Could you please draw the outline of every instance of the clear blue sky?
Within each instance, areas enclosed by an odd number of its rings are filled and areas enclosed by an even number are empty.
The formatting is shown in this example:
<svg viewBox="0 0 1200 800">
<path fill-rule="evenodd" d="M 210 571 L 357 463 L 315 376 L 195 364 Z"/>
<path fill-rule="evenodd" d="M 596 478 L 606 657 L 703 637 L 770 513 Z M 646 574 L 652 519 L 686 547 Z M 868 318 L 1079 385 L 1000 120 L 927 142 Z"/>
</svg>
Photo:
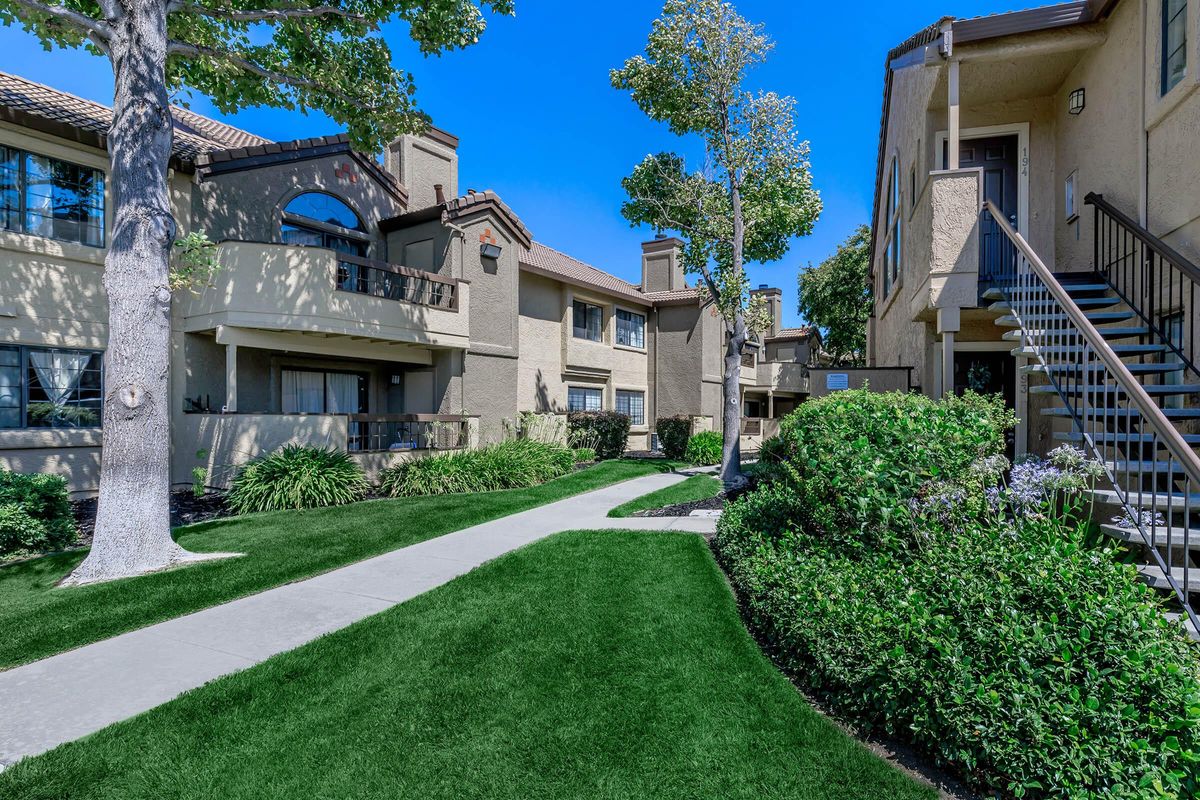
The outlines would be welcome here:
<svg viewBox="0 0 1200 800">
<path fill-rule="evenodd" d="M 609 87 L 608 71 L 641 50 L 662 0 L 608 0 L 592 3 L 557 0 L 516 0 L 517 17 L 494 18 L 478 46 L 424 60 L 399 25 L 386 28 L 397 66 L 415 73 L 421 104 L 439 126 L 460 136 L 460 188 L 495 189 L 519 214 L 538 240 L 636 283 L 640 281 L 639 245 L 651 232 L 631 229 L 618 213 L 623 196 L 619 181 L 645 154 L 667 149 L 690 150 L 662 126 L 646 121 L 627 96 Z M 870 214 L 885 54 L 890 48 L 943 15 L 966 17 L 1040 5 L 1029 0 L 914 0 L 884 3 L 816 2 L 812 0 L 736 0 L 741 14 L 764 25 L 777 46 L 768 63 L 752 74 L 752 85 L 797 97 L 800 134 L 811 142 L 814 181 L 824 200 L 824 212 L 811 236 L 797 241 L 782 262 L 750 266 L 752 281 L 782 287 L 787 323 L 798 323 L 795 286 L 798 270 L 823 258 Z M 83 52 L 46 52 L 20 29 L 0 29 L 0 68 L 106 104 L 112 103 L 111 73 L 106 61 Z M 252 108 L 226 121 L 271 139 L 288 140 L 337 132 L 329 118 Z M 196 96 L 192 108 L 216 117 L 206 99 Z"/>
</svg>

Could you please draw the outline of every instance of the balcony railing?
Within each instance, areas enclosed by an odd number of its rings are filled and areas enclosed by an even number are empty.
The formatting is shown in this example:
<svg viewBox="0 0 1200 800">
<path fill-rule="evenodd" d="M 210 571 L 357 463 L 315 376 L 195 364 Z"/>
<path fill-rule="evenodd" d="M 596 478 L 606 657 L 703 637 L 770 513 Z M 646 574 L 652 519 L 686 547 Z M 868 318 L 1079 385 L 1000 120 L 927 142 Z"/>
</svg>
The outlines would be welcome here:
<svg viewBox="0 0 1200 800">
<path fill-rule="evenodd" d="M 348 451 L 353 452 L 400 452 L 422 450 L 449 450 L 466 448 L 469 442 L 469 417 L 458 415 L 409 414 L 391 415 L 349 414 L 348 433 Z"/>
<path fill-rule="evenodd" d="M 397 265 L 370 260 L 346 254 L 338 254 L 335 281 L 339 290 L 452 311 L 458 311 L 457 282 L 425 271 L 409 269 Z"/>
</svg>

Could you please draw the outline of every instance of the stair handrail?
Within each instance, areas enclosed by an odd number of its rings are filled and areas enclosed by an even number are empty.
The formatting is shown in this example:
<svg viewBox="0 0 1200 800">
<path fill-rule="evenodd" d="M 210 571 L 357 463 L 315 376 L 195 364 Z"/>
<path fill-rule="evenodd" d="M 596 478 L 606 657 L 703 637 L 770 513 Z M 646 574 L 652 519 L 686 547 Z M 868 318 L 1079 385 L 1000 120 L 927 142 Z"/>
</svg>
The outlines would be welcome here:
<svg viewBox="0 0 1200 800">
<path fill-rule="evenodd" d="M 1063 287 L 1020 233 L 1015 230 L 997 206 L 990 200 L 985 200 L 983 206 L 992 216 L 998 228 L 1013 244 L 1025 258 L 1034 272 L 1070 319 L 1142 414 L 1162 438 L 1164 445 L 1178 461 L 1189 478 L 1200 484 L 1200 458 L 1168 419 L 1105 339 L 1077 306 Z"/>
<path fill-rule="evenodd" d="M 1085 195 L 1085 204 L 1100 208 L 1123 226 L 1134 236 L 1169 262 L 1195 283 L 1200 284 L 1200 269 L 1186 257 L 1151 233 L 1142 225 L 1106 200 L 1102 194 L 1092 192 Z"/>
</svg>

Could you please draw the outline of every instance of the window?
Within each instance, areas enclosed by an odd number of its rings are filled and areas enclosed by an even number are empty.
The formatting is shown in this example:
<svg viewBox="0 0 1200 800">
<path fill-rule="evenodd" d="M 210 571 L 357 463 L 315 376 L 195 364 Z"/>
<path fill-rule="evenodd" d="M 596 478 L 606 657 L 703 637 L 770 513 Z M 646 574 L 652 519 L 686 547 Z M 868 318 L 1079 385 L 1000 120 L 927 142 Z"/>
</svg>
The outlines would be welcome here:
<svg viewBox="0 0 1200 800">
<path fill-rule="evenodd" d="M 568 411 L 600 411 L 602 407 L 602 394 L 599 388 L 568 387 Z"/>
<path fill-rule="evenodd" d="M 627 311 L 618 309 L 616 313 L 617 323 L 616 335 L 617 339 L 617 344 L 637 348 L 644 348 L 645 316 Z"/>
<path fill-rule="evenodd" d="M 102 385 L 102 357 L 99 352 L 91 351 L 6 346 L 0 348 L 0 428 L 72 428 L 99 427 L 101 423 Z"/>
<path fill-rule="evenodd" d="M 888 242 L 884 252 L 883 279 L 883 293 L 886 297 L 899 279 L 901 266 L 902 234 L 901 193 L 900 165 L 898 159 L 893 159 L 888 181 L 886 197 L 886 214 L 885 221 L 888 233 Z"/>
<path fill-rule="evenodd" d="M 1187 60 L 1187 0 L 1162 0 L 1162 82 L 1161 93 L 1165 95 L 1183 80 L 1186 74 Z"/>
<path fill-rule="evenodd" d="M 105 177 L 102 171 L 77 165 L 57 159 L 0 146 L 0 226 L 7 230 L 98 247 L 104 246 L 105 232 Z"/>
<path fill-rule="evenodd" d="M 363 374 L 314 370 L 283 369 L 282 374 L 282 388 L 281 409 L 284 414 L 310 413 L 319 414 L 354 414 L 366 412 L 367 377 Z"/>
<path fill-rule="evenodd" d="M 1076 219 L 1079 215 L 1077 191 L 1077 171 L 1073 171 L 1067 177 L 1064 184 L 1064 209 L 1065 217 L 1068 222 Z"/>
<path fill-rule="evenodd" d="M 629 417 L 631 426 L 640 426 L 645 425 L 644 403 L 644 393 L 639 391 L 633 391 L 617 390 L 616 395 L 616 411 Z"/>
<path fill-rule="evenodd" d="M 330 195 L 318 192 L 308 192 L 295 196 L 284 209 L 281 236 L 283 242 L 292 245 L 328 248 L 338 252 L 361 257 L 366 255 L 369 238 L 361 221 L 352 209 L 344 202 Z"/>
<path fill-rule="evenodd" d="M 573 327 L 574 337 L 597 342 L 601 341 L 602 321 L 602 311 L 600 307 L 579 301 L 574 301 L 573 308 Z"/>
</svg>

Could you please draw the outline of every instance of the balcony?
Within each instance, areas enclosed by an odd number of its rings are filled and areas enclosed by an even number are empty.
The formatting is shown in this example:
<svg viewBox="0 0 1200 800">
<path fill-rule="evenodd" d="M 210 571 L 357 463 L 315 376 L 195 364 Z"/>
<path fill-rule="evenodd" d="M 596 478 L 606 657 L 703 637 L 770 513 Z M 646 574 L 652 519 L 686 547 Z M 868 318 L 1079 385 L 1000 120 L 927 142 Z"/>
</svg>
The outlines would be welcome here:
<svg viewBox="0 0 1200 800">
<path fill-rule="evenodd" d="M 795 362 L 762 362 L 758 365 L 755 383 L 755 387 L 762 390 L 801 393 L 807 393 L 809 389 L 809 384 L 806 366 Z"/>
<path fill-rule="evenodd" d="M 355 337 L 355 341 L 385 345 L 406 344 L 441 349 L 465 349 L 468 344 L 469 283 L 381 262 L 374 262 L 325 249 L 245 242 L 221 243 L 218 256 L 220 267 L 212 286 L 193 294 L 180 293 L 175 303 L 185 332 L 199 332 L 230 328 L 252 329 L 327 337 Z"/>
</svg>

